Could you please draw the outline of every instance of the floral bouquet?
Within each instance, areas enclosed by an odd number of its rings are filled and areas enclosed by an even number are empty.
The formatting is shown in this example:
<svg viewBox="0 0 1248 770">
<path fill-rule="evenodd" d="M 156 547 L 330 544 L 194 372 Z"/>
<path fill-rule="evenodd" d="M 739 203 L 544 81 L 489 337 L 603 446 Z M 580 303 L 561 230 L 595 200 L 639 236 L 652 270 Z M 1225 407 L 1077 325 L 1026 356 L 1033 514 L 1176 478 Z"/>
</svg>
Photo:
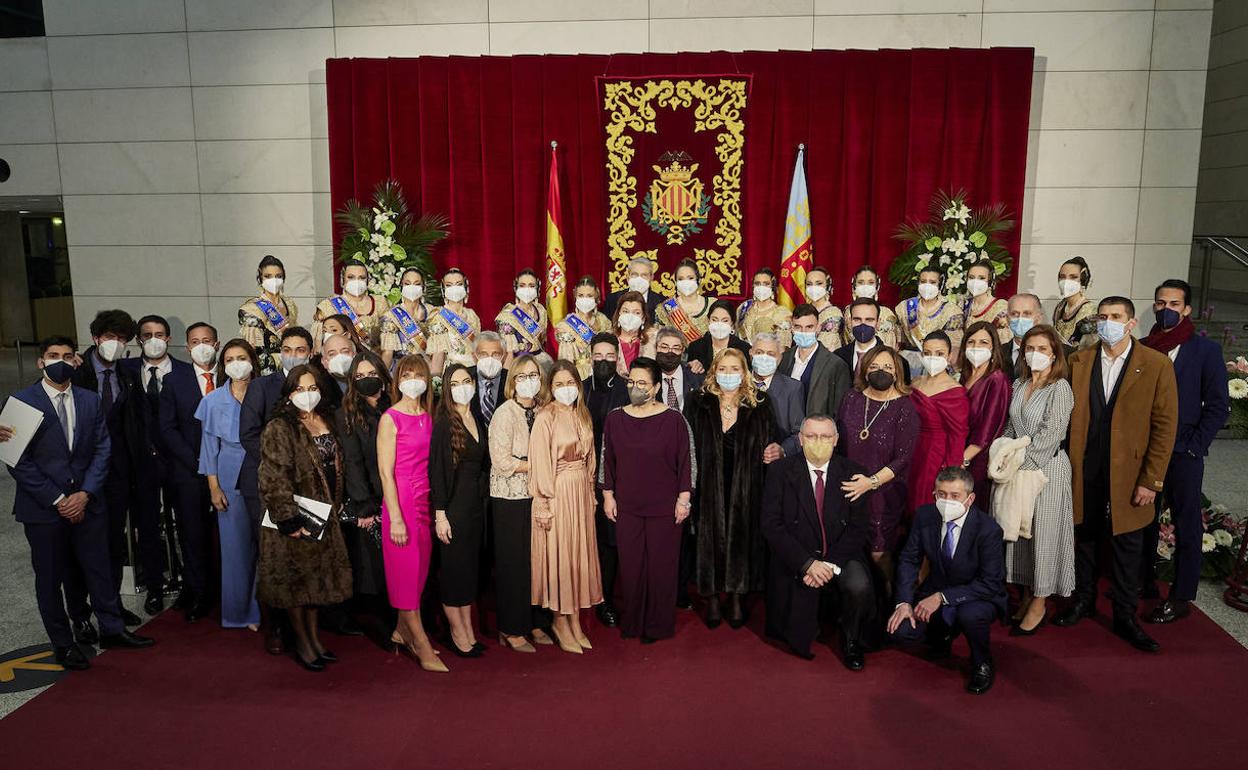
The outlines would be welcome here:
<svg viewBox="0 0 1248 770">
<path fill-rule="evenodd" d="M 936 193 L 931 206 L 932 218 L 925 222 L 913 221 L 902 224 L 895 230 L 894 237 L 909 244 L 894 261 L 889 272 L 889 279 L 899 287 L 916 287 L 919 272 L 934 264 L 943 273 L 945 291 L 949 296 L 963 295 L 967 272 L 972 264 L 984 261 L 991 262 L 994 278 L 1008 276 L 1011 270 L 1011 258 L 1005 246 L 1000 243 L 999 236 L 1013 227 L 1014 223 L 1001 203 L 972 211 L 966 204 L 967 192 L 960 190 L 952 196 L 942 191 Z"/>
<path fill-rule="evenodd" d="M 418 269 L 424 277 L 425 301 L 437 303 L 440 299 L 431 252 L 433 246 L 448 235 L 449 222 L 443 215 L 429 214 L 416 218 L 410 213 L 398 181 L 385 180 L 376 187 L 371 206 L 366 207 L 353 198 L 335 215 L 335 221 L 344 227 L 338 254 L 340 262 L 355 261 L 366 265 L 374 292 L 385 297 L 392 306 L 401 300 L 400 278 L 404 270 L 410 267 Z"/>
<path fill-rule="evenodd" d="M 1239 438 L 1248 437 L 1248 359 L 1239 355 L 1236 359 L 1226 362 L 1231 409 L 1227 427 Z"/>
<path fill-rule="evenodd" d="M 1202 495 L 1202 510 L 1203 532 L 1201 549 L 1203 554 L 1201 579 L 1223 580 L 1233 571 L 1245 530 L 1245 521 L 1236 519 L 1225 505 L 1213 504 Z M 1170 510 L 1167 506 L 1160 514 L 1157 553 L 1157 578 L 1172 583 L 1174 575 L 1175 530 Z"/>
</svg>

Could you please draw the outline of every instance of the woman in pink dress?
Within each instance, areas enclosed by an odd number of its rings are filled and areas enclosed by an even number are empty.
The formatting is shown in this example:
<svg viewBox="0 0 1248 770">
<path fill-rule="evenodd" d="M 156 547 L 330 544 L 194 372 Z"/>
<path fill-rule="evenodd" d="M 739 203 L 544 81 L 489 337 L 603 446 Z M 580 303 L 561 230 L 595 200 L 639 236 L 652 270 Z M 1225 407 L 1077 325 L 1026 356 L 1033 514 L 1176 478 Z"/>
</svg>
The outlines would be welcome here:
<svg viewBox="0 0 1248 770">
<path fill-rule="evenodd" d="M 961 374 L 960 381 L 968 395 L 969 413 L 967 444 L 963 456 L 963 464 L 972 474 L 975 484 L 976 506 L 986 512 L 990 512 L 992 482 L 987 473 L 989 449 L 993 441 L 1004 433 L 1013 391 L 1013 375 L 1007 372 L 1008 363 L 993 324 L 980 321 L 966 328 L 959 357 Z"/>
<path fill-rule="evenodd" d="M 382 547 L 387 590 L 391 604 L 398 612 L 398 623 L 392 639 L 418 661 L 425 671 L 448 672 L 431 645 L 420 618 L 420 601 L 429 570 L 432 547 L 432 529 L 430 512 L 428 463 L 432 425 L 432 392 L 429 367 L 422 355 L 408 355 L 400 361 L 394 380 L 393 406 L 380 418 L 377 442 L 378 467 L 383 489 L 382 526 Z"/>
<path fill-rule="evenodd" d="M 966 390 L 949 374 L 949 361 L 952 351 L 950 338 L 942 331 L 936 331 L 925 337 L 922 347 L 924 374 L 912 384 L 911 401 L 920 418 L 920 429 L 910 467 L 908 517 L 912 518 L 916 508 L 933 501 L 935 477 L 941 468 L 949 466 L 962 466 L 968 433 L 969 403 Z"/>
</svg>

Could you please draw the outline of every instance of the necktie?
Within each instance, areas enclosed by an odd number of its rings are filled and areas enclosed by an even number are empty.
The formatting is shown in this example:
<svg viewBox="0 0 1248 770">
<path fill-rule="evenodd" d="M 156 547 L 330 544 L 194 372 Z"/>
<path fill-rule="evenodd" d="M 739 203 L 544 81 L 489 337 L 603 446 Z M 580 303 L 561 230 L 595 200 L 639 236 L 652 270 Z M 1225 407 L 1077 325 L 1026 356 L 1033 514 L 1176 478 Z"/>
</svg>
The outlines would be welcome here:
<svg viewBox="0 0 1248 770">
<path fill-rule="evenodd" d="M 58 395 L 56 408 L 57 414 L 65 436 L 67 444 L 72 450 L 72 434 L 66 404 L 69 393 L 65 392 Z"/>
<path fill-rule="evenodd" d="M 946 524 L 946 531 L 943 546 L 943 553 L 947 560 L 952 561 L 956 546 L 954 535 L 956 530 L 957 523 L 952 521 Z"/>
<path fill-rule="evenodd" d="M 819 521 L 821 536 L 821 555 L 826 555 L 827 551 L 827 547 L 826 530 L 823 519 L 824 499 L 825 491 L 824 470 L 815 469 L 816 480 L 814 487 L 816 509 Z"/>
<path fill-rule="evenodd" d="M 482 415 L 487 424 L 490 422 L 495 406 L 493 393 L 494 383 L 491 379 L 484 382 L 483 394 L 481 399 Z"/>
<path fill-rule="evenodd" d="M 112 385 L 112 376 L 113 372 L 111 368 L 105 368 L 103 371 L 103 383 L 101 389 L 101 399 L 103 412 L 106 416 L 111 413 L 114 402 L 114 397 Z"/>
<path fill-rule="evenodd" d="M 159 380 L 157 374 L 157 367 L 151 366 L 148 371 L 149 377 L 146 389 L 148 396 L 154 398 L 158 397 L 159 393 Z"/>
<path fill-rule="evenodd" d="M 212 373 L 208 372 L 204 372 L 202 375 L 205 381 L 205 394 L 210 393 L 214 390 L 215 386 Z"/>
<path fill-rule="evenodd" d="M 767 388 L 767 382 L 756 378 L 755 381 L 756 388 L 761 391 L 766 392 Z"/>
<path fill-rule="evenodd" d="M 677 395 L 674 384 L 674 378 L 671 376 L 666 376 L 666 391 L 665 400 L 667 405 L 673 409 L 679 409 L 679 404 Z"/>
</svg>

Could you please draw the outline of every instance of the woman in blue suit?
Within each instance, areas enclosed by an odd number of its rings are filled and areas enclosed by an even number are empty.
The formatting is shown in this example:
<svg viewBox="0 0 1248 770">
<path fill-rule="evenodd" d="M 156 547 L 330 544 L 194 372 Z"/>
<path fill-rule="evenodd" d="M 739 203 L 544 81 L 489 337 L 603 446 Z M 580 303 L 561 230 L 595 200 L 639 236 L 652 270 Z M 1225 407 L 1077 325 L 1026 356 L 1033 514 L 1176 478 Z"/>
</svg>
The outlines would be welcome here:
<svg viewBox="0 0 1248 770">
<path fill-rule="evenodd" d="M 254 348 L 244 340 L 236 338 L 226 343 L 219 357 L 216 388 L 202 399 L 194 415 L 203 427 L 199 471 L 207 477 L 213 507 L 218 513 L 221 560 L 221 622 L 223 627 L 258 629 L 260 621 L 259 608 L 255 596 L 256 545 L 252 522 L 236 482 L 245 452 L 239 440 L 239 418 L 243 399 L 252 376 L 261 370 Z"/>
</svg>

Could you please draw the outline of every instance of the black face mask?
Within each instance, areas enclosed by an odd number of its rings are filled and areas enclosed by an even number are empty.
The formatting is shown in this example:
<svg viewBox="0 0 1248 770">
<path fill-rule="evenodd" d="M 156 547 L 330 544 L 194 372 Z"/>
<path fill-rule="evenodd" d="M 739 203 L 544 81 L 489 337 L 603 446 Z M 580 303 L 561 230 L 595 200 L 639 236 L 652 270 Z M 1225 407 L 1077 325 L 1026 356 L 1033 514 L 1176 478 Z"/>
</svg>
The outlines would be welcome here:
<svg viewBox="0 0 1248 770">
<path fill-rule="evenodd" d="M 880 391 L 884 391 L 892 387 L 895 381 L 894 375 L 884 370 L 876 370 L 868 373 L 866 378 L 869 385 L 874 389 Z"/>
<path fill-rule="evenodd" d="M 45 363 L 44 370 L 44 374 L 48 380 L 58 385 L 63 384 L 71 378 L 75 370 L 74 365 L 62 360 L 56 360 Z"/>
<path fill-rule="evenodd" d="M 604 383 L 610 380 L 616 374 L 616 362 L 604 360 L 593 361 L 593 378 L 600 383 Z"/>
<path fill-rule="evenodd" d="M 354 380 L 356 390 L 365 397 L 371 397 L 380 392 L 382 385 L 382 381 L 380 377 L 374 376 L 367 376 Z"/>
<path fill-rule="evenodd" d="M 674 371 L 681 365 L 681 355 L 676 353 L 668 352 L 661 352 L 656 354 L 655 359 L 659 366 L 666 374 Z"/>
</svg>

